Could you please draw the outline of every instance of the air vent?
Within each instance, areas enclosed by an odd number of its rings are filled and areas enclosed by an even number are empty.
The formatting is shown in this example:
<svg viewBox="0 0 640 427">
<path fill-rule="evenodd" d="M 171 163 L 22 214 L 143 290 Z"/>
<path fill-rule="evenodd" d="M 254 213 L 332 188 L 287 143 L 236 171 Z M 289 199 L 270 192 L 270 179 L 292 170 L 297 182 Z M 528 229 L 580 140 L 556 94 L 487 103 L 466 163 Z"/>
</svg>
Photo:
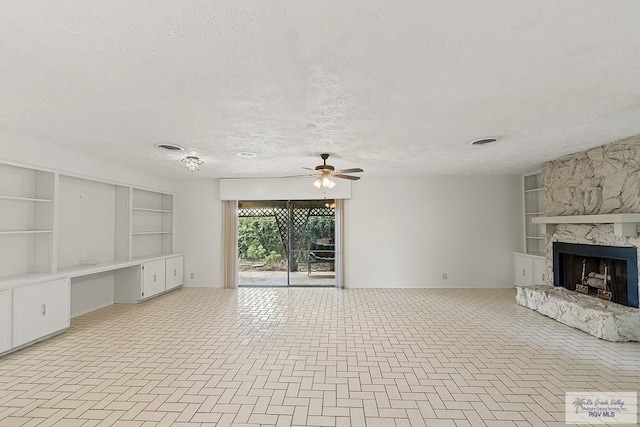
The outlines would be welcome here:
<svg viewBox="0 0 640 427">
<path fill-rule="evenodd" d="M 477 146 L 485 145 L 497 142 L 499 138 L 493 137 L 483 137 L 485 138 L 481 138 L 475 139 L 469 142 L 470 145 Z"/>
<path fill-rule="evenodd" d="M 164 144 L 157 144 L 155 145 L 156 147 L 172 151 L 182 151 L 185 149 L 184 148 L 178 145 L 172 144 L 168 144 L 162 143 Z"/>
<path fill-rule="evenodd" d="M 255 153 L 251 152 L 238 152 L 237 155 L 238 157 L 245 158 L 255 158 L 259 156 Z"/>
</svg>

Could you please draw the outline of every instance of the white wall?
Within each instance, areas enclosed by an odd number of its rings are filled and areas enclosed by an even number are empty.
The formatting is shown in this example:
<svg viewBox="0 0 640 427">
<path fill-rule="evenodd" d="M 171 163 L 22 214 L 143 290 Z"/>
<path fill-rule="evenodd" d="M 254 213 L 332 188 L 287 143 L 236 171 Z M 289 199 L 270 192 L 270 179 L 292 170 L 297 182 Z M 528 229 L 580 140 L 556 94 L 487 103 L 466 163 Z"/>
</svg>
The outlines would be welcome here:
<svg viewBox="0 0 640 427">
<path fill-rule="evenodd" d="M 351 199 L 351 181 L 337 179 L 338 185 L 331 189 L 319 189 L 312 185 L 314 179 L 308 177 L 304 178 L 270 178 L 248 179 L 220 179 L 220 198 L 223 200 L 296 200 L 331 199 Z"/>
<path fill-rule="evenodd" d="M 61 144 L 24 138 L 19 136 L 0 135 L 0 162 L 16 162 L 26 166 L 32 166 L 36 168 L 46 168 L 68 173 L 117 182 L 135 186 L 146 187 L 167 192 L 174 192 L 176 180 L 163 176 L 110 161 L 102 157 L 85 153 L 70 149 Z"/>
<path fill-rule="evenodd" d="M 348 210 L 347 257 L 346 284 L 351 287 L 513 287 L 512 252 L 522 248 L 522 209 L 521 176 L 446 176 L 442 177 L 407 177 L 383 178 L 367 177 L 353 184 Z M 222 286 L 221 253 L 222 228 L 221 215 L 222 210 L 217 180 L 192 180 L 182 182 L 175 201 L 182 207 L 177 222 L 178 250 L 185 253 L 185 286 Z M 441 279 L 444 272 L 448 274 L 448 280 Z M 195 278 L 189 279 L 189 272 L 194 272 Z"/>
<path fill-rule="evenodd" d="M 522 248 L 522 201 L 520 191 L 520 176 L 448 176 L 443 177 L 399 177 L 387 178 L 365 177 L 352 185 L 352 198 L 349 202 L 348 216 L 346 284 L 352 287 L 513 287 L 511 253 Z M 56 144 L 0 138 L 1 160 L 43 167 L 175 193 L 175 251 L 185 254 L 185 286 L 222 287 L 221 259 L 222 247 L 222 231 L 219 181 L 211 179 L 178 180 L 142 172 L 79 152 L 74 152 Z M 441 279 L 444 272 L 448 274 L 448 280 Z"/>
<path fill-rule="evenodd" d="M 519 176 L 445 176 L 441 177 L 365 178 L 353 185 L 353 194 L 348 206 L 347 259 L 346 284 L 350 287 L 513 287 L 512 252 L 522 248 L 522 200 Z M 443 273 L 447 273 L 449 279 L 443 280 Z"/>
<path fill-rule="evenodd" d="M 116 186 L 94 181 L 81 180 L 71 177 L 61 176 L 59 189 L 58 232 L 58 268 L 62 269 L 71 267 L 78 264 L 82 260 L 94 259 L 103 261 L 115 259 L 116 223 L 116 212 L 114 208 L 116 201 Z"/>
<path fill-rule="evenodd" d="M 175 195 L 174 204 L 180 207 L 175 214 L 175 224 L 177 232 L 175 234 L 175 251 L 184 253 L 184 264 L 185 279 L 184 286 L 213 287 L 223 287 L 221 262 L 222 254 L 222 207 L 219 190 L 219 180 L 211 179 L 180 180 L 178 190 Z M 193 280 L 190 273 L 194 275 Z"/>
</svg>

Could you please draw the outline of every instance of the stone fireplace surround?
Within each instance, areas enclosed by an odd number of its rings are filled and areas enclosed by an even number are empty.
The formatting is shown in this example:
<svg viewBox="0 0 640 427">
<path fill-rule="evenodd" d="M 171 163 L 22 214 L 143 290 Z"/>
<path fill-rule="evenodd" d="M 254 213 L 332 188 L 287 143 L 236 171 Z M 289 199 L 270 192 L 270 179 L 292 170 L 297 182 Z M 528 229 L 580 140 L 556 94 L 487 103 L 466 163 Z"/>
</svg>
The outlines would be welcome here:
<svg viewBox="0 0 640 427">
<path fill-rule="evenodd" d="M 543 178 L 546 202 L 545 215 L 549 217 L 640 213 L 640 136 L 631 138 L 560 158 L 543 164 Z M 546 233 L 546 252 L 547 286 L 525 289 L 517 288 L 517 302 L 565 323 L 604 339 L 614 341 L 640 341 L 640 310 L 603 301 L 592 297 L 553 287 L 553 242 L 640 248 L 640 237 L 635 233 L 615 233 L 613 224 L 589 223 L 558 223 Z M 640 268 L 640 260 L 636 258 L 636 263 Z"/>
</svg>

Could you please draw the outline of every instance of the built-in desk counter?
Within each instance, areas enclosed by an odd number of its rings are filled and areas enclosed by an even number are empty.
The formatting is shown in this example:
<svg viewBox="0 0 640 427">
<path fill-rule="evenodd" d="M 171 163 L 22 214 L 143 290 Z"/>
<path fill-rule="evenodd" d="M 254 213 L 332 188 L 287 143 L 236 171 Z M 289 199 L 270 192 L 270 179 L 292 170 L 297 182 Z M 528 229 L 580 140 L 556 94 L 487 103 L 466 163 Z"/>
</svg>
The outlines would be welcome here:
<svg viewBox="0 0 640 427">
<path fill-rule="evenodd" d="M 113 300 L 109 303 L 137 303 L 177 288 L 183 284 L 183 254 L 172 254 L 127 261 L 113 261 L 89 265 L 79 265 L 52 273 L 36 273 L 17 276 L 0 280 L 0 355 L 8 352 L 14 351 L 62 332 L 69 327 L 73 304 L 71 293 L 71 284 L 78 283 L 81 287 L 83 281 L 91 281 L 92 277 L 113 272 Z"/>
</svg>

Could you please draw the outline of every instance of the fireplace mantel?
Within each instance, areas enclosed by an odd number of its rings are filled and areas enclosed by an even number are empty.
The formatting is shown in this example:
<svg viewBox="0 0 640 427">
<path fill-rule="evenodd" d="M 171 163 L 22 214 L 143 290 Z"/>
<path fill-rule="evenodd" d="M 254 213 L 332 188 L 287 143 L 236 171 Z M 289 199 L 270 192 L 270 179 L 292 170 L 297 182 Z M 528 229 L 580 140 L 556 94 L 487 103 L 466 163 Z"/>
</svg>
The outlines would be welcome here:
<svg viewBox="0 0 640 427">
<path fill-rule="evenodd" d="M 633 237 L 638 237 L 637 224 L 640 223 L 640 213 L 629 213 L 625 214 L 611 214 L 589 215 L 556 216 L 548 217 L 538 217 L 532 218 L 532 223 L 541 224 L 545 227 L 545 233 L 549 234 L 553 233 L 557 224 L 614 224 L 614 235 L 618 236 Z"/>
</svg>

